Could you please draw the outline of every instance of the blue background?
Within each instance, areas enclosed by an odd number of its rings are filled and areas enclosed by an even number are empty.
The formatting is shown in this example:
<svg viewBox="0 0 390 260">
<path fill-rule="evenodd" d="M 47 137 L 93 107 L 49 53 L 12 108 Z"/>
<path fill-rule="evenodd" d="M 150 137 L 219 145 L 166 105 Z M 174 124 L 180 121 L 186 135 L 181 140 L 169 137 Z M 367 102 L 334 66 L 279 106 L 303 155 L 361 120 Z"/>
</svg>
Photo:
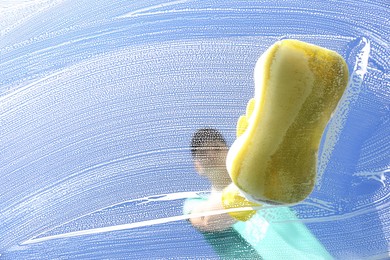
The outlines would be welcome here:
<svg viewBox="0 0 390 260">
<path fill-rule="evenodd" d="M 389 256 L 390 228 L 389 192 L 390 146 L 389 3 L 385 1 L 195 1 L 188 0 L 166 1 L 117 1 L 25 0 L 27 1 L 0 1 L 0 259 L 99 259 L 216 258 L 216 254 L 199 233 L 190 226 L 182 215 L 182 200 L 209 189 L 208 183 L 195 174 L 188 147 L 192 133 L 199 127 L 209 126 L 219 128 L 231 145 L 234 139 L 236 118 L 244 112 L 247 100 L 253 96 L 253 68 L 258 57 L 275 41 L 285 38 L 294 38 L 335 50 L 345 58 L 350 69 L 351 81 L 339 106 L 325 132 L 319 154 L 318 183 L 312 195 L 293 209 L 335 258 L 385 258 Z"/>
</svg>

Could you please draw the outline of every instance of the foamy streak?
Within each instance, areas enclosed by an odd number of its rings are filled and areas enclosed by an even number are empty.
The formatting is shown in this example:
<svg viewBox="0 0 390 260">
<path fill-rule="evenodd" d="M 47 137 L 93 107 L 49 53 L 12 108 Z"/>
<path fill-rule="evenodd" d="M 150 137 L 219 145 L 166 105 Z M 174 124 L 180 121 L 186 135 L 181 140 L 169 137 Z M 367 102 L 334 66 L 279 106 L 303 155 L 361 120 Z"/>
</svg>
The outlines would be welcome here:
<svg viewBox="0 0 390 260">
<path fill-rule="evenodd" d="M 125 14 L 116 18 L 120 19 L 123 18 L 128 18 L 132 17 L 139 16 L 146 13 L 146 14 L 151 11 L 157 10 L 161 8 L 172 6 L 185 3 L 189 1 L 187 0 L 179 0 L 171 2 L 158 4 L 159 5 L 154 5 L 149 7 L 136 10 Z"/>
<path fill-rule="evenodd" d="M 339 106 L 336 110 L 331 120 L 329 130 L 325 137 L 324 147 L 318 163 L 318 175 L 317 177 L 319 181 L 318 185 L 316 187 L 320 190 L 322 176 L 326 169 L 328 163 L 335 147 L 339 139 L 346 122 L 348 114 L 352 104 L 356 101 L 359 95 L 364 78 L 367 71 L 368 61 L 370 54 L 370 49 L 371 49 L 369 40 L 365 38 L 362 38 L 359 52 L 355 63 L 354 68 L 349 81 L 346 92 L 340 101 Z"/>
<path fill-rule="evenodd" d="M 20 244 L 22 245 L 30 245 L 52 240 L 93 235 L 111 232 L 116 231 L 126 230 L 143 227 L 161 224 L 205 216 L 209 216 L 222 214 L 232 212 L 251 210 L 254 210 L 250 207 L 245 207 L 241 208 L 237 208 L 231 209 L 206 212 L 195 214 L 189 214 L 170 217 L 137 222 L 119 225 L 90 229 L 71 232 L 55 235 L 38 238 L 33 238 L 25 241 Z M 381 209 L 388 207 L 390 203 L 385 203 L 379 207 L 359 210 L 351 213 L 329 217 L 322 218 L 308 219 L 299 220 L 305 223 L 309 223 L 322 222 L 342 220 L 352 218 L 364 214 L 370 213 L 375 211 Z M 289 222 L 297 220 L 284 220 L 282 221 L 275 221 L 278 223 L 282 223 Z M 272 208 L 272 206 L 267 206 L 267 208 Z"/>
<path fill-rule="evenodd" d="M 381 182 L 384 187 L 386 186 L 385 179 L 386 181 L 386 174 L 390 173 L 390 169 L 386 169 L 388 170 L 373 172 L 360 172 L 352 174 L 355 176 L 364 177 L 369 179 L 373 179 L 378 181 Z"/>
<path fill-rule="evenodd" d="M 65 0 L 31 0 L 17 1 L 11 0 L 7 1 L 3 0 L 0 3 L 0 11 L 2 14 L 0 17 L 0 37 L 5 35 L 10 32 L 11 32 L 36 15 L 58 5 Z"/>
<path fill-rule="evenodd" d="M 99 228 L 84 230 L 77 231 L 66 233 L 50 236 L 39 238 L 35 238 L 22 242 L 21 245 L 25 245 L 34 244 L 55 239 L 58 239 L 76 237 L 105 233 L 115 231 L 125 230 L 130 229 L 161 224 L 177 221 L 206 216 L 217 215 L 226 213 L 239 211 L 252 210 L 249 206 L 244 208 L 240 208 L 225 210 L 221 210 L 202 213 L 196 214 L 189 214 L 158 219 L 143 221 L 139 222 Z"/>
<path fill-rule="evenodd" d="M 139 204 L 146 204 L 150 202 L 157 201 L 166 201 L 182 199 L 195 198 L 199 198 L 199 194 L 207 192 L 205 191 L 193 191 L 191 192 L 182 192 L 167 194 L 160 194 L 147 197 L 138 198 L 111 205 L 107 207 L 102 208 L 76 218 L 69 221 L 64 222 L 44 232 L 39 234 L 28 240 L 29 241 L 36 240 L 37 238 L 38 237 L 43 236 L 47 233 L 53 230 L 70 223 L 76 221 L 85 217 L 108 209 L 111 208 L 129 203 L 139 202 Z M 50 237 L 52 236 L 48 236 L 46 237 Z"/>
</svg>

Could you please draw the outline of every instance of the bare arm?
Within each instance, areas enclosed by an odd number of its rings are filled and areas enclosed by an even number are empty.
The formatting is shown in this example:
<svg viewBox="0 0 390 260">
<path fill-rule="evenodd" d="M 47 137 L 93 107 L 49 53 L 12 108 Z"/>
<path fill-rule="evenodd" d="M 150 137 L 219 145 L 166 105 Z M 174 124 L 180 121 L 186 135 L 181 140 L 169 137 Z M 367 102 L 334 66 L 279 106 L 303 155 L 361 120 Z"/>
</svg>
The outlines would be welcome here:
<svg viewBox="0 0 390 260">
<path fill-rule="evenodd" d="M 191 213 L 196 214 L 200 214 L 204 213 L 206 215 L 204 216 L 191 218 L 190 221 L 192 225 L 202 231 L 220 231 L 228 229 L 232 225 L 237 221 L 231 217 L 228 213 L 212 214 L 213 212 L 226 210 L 222 207 L 221 199 L 222 193 L 213 193 L 208 200 L 198 204 L 192 211 Z"/>
</svg>

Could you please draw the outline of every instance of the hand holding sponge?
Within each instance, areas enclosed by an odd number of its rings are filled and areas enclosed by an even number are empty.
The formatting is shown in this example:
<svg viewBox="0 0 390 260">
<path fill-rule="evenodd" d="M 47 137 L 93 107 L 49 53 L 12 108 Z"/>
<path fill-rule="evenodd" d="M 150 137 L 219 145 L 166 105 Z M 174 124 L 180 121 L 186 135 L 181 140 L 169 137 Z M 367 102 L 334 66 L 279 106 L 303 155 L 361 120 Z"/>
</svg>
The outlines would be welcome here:
<svg viewBox="0 0 390 260">
<path fill-rule="evenodd" d="M 293 204 L 304 200 L 313 190 L 316 180 L 317 154 L 323 132 L 347 85 L 348 79 L 348 68 L 343 58 L 337 53 L 321 47 L 295 40 L 282 40 L 271 46 L 259 59 L 255 67 L 255 96 L 248 103 L 245 115 L 240 117 L 237 124 L 237 138 L 230 149 L 227 158 L 227 168 L 233 183 L 224 191 L 223 204 L 227 208 L 259 205 L 263 202 L 269 204 Z M 255 213 L 251 211 L 230 213 L 234 217 L 241 220 L 246 220 Z"/>
</svg>

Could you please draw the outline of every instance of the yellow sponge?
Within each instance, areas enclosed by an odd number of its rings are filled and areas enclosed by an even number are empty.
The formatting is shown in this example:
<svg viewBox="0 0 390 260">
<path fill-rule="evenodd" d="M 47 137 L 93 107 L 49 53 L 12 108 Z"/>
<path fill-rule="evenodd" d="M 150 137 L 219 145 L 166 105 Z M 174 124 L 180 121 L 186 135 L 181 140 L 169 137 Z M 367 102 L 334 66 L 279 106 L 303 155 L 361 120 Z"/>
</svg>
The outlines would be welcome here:
<svg viewBox="0 0 390 260">
<path fill-rule="evenodd" d="M 233 183 L 224 189 L 222 199 L 222 204 L 225 209 L 240 208 L 245 208 L 249 207 L 253 209 L 239 211 L 229 212 L 229 215 L 238 220 L 242 221 L 246 221 L 250 219 L 256 212 L 253 208 L 256 207 L 260 207 L 261 205 L 249 201 L 245 199 L 237 188 L 234 183 Z"/>
<path fill-rule="evenodd" d="M 259 203 L 282 204 L 292 204 L 302 201 L 311 193 L 316 181 L 316 174 L 317 154 L 321 138 L 325 127 L 337 105 L 346 87 L 348 80 L 348 68 L 343 58 L 335 52 L 321 47 L 295 40 L 282 40 L 271 46 L 259 59 L 256 65 L 254 74 L 255 80 L 255 97 L 248 102 L 246 115 L 240 117 L 237 126 L 237 138 L 230 149 L 227 158 L 227 168 L 231 178 L 239 190 L 248 200 Z M 232 193 L 232 188 L 224 194 L 226 200 L 228 193 Z"/>
</svg>

